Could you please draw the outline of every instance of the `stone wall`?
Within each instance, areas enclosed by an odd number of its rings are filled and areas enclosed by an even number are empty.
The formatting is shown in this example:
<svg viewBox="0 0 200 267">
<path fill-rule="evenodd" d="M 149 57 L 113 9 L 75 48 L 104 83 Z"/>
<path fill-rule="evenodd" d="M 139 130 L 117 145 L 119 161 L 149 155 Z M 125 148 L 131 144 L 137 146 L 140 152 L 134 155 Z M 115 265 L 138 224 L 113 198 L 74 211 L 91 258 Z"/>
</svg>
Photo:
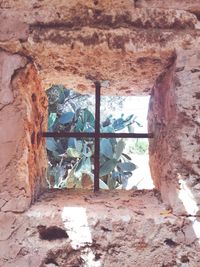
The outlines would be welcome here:
<svg viewBox="0 0 200 267">
<path fill-rule="evenodd" d="M 43 90 L 54 83 L 60 83 L 79 91 L 94 92 L 94 80 L 100 80 L 105 94 L 139 95 L 150 94 L 152 87 L 155 95 L 152 99 L 154 103 L 151 110 L 154 114 L 149 116 L 155 117 L 156 112 L 155 124 L 149 127 L 155 132 L 155 138 L 150 151 L 152 155 L 150 162 L 153 176 L 156 186 L 162 193 L 163 199 L 171 199 L 166 191 L 165 180 L 171 180 L 172 187 L 169 191 L 176 191 L 178 187 L 177 171 L 190 162 L 190 170 L 199 175 L 199 169 L 196 157 L 198 153 L 198 133 L 192 134 L 190 128 L 193 123 L 197 127 L 199 113 L 198 109 L 199 63 L 199 39 L 200 35 L 198 18 L 200 1 L 180 1 L 171 1 L 163 8 L 162 1 L 153 0 L 149 1 L 83 1 L 79 0 L 71 1 L 66 5 L 65 1 L 53 1 L 50 5 L 48 1 L 6 1 L 1 2 L 1 15 L 0 48 L 18 58 L 22 56 L 34 62 L 37 69 L 38 76 L 42 83 Z M 170 166 L 169 158 L 173 159 L 180 166 Z M 175 156 L 175 147 L 179 144 L 177 157 L 171 157 L 171 153 Z M 12 65 L 12 57 L 7 62 Z M 188 138 L 182 138 L 184 134 L 188 134 Z M 172 117 L 165 117 L 168 112 Z M 191 153 L 190 143 L 193 143 Z M 172 104 L 174 110 L 170 112 Z M 166 165 L 164 169 L 158 167 Z M 159 147 L 163 148 L 159 153 Z M 158 102 L 162 99 L 162 104 Z"/>
<path fill-rule="evenodd" d="M 42 115 L 29 115 L 30 109 L 33 114 L 44 113 L 47 104 L 42 104 L 40 98 L 44 98 L 42 90 L 55 83 L 61 83 L 76 90 L 94 92 L 94 80 L 100 80 L 105 94 L 112 94 L 135 95 L 150 94 L 153 87 L 152 106 L 149 117 L 152 122 L 150 129 L 155 132 L 155 137 L 150 150 L 151 158 L 150 162 L 154 181 L 165 200 L 170 199 L 166 190 L 165 181 L 171 180 L 169 192 L 179 189 L 177 173 L 182 176 L 177 170 L 186 168 L 189 176 L 195 174 L 196 180 L 199 174 L 198 155 L 198 120 L 199 112 L 198 108 L 199 64 L 199 0 L 194 3 L 186 1 L 177 2 L 172 0 L 163 8 L 162 1 L 93 1 L 83 1 L 79 0 L 71 1 L 66 5 L 65 1 L 16 1 L 7 0 L 1 2 L 1 18 L 0 45 L 3 63 L 2 80 L 2 102 L 3 108 L 0 115 L 3 119 L 2 128 L 6 128 L 5 122 L 10 128 L 13 123 L 7 119 L 8 114 L 7 108 L 14 108 L 14 98 L 11 92 L 11 85 L 5 87 L 4 83 L 13 83 L 13 73 L 20 67 L 35 76 L 31 78 L 31 74 L 22 82 L 23 71 L 20 72 L 20 82 L 15 90 L 16 94 L 21 94 L 22 101 L 26 107 L 24 115 L 34 127 L 25 126 L 24 120 L 20 120 L 21 116 L 13 110 L 16 117 L 9 115 L 12 120 L 18 121 L 16 130 L 12 132 L 16 138 L 26 139 L 25 132 L 31 136 L 31 141 L 35 151 L 37 151 L 38 132 L 44 123 Z M 29 187 L 32 196 L 37 194 L 40 182 L 41 173 L 33 168 L 29 172 L 31 177 Z M 23 157 L 28 158 L 29 166 L 39 158 L 35 156 L 28 157 L 31 147 L 23 140 L 25 150 L 29 151 L 25 154 L 23 149 Z M 36 95 L 32 99 L 21 89 L 23 84 L 33 84 L 37 91 L 32 93 L 33 87 L 28 87 L 29 92 Z M 12 157 L 21 157 L 21 154 L 11 149 L 11 143 L 4 149 L 8 153 L 12 150 Z M 2 155 L 2 169 L 8 164 L 6 157 Z M 34 62 L 35 67 L 28 65 L 28 61 Z M 17 136 L 20 128 L 23 138 Z M 7 179 L 3 171 L 2 180 Z M 192 133 L 190 127 L 197 132 Z M 17 108 L 22 112 L 22 106 Z M 39 84 L 40 79 L 42 83 L 42 88 Z M 13 143 L 19 143 L 16 139 Z M 44 152 L 34 152 L 39 154 Z M 165 166 L 162 170 L 160 166 Z"/>
<path fill-rule="evenodd" d="M 3 49 L 30 56 L 37 66 L 41 76 L 43 86 L 47 88 L 54 83 L 62 83 L 71 88 L 81 91 L 94 91 L 93 80 L 97 79 L 101 81 L 106 93 L 116 92 L 123 94 L 144 94 L 152 88 L 156 78 L 167 64 L 167 60 L 173 50 L 179 47 L 192 47 L 196 41 L 199 33 L 195 30 L 198 26 L 198 21 L 196 15 L 188 11 L 190 6 L 186 0 L 182 1 L 181 8 L 176 9 L 177 5 L 172 8 L 162 8 L 161 1 L 151 6 L 151 1 L 142 5 L 141 1 L 126 0 L 122 1 L 115 0 L 111 1 L 82 0 L 64 1 L 28 1 L 24 0 L 18 1 L 6 0 L 1 3 L 1 14 L 0 44 Z"/>
<path fill-rule="evenodd" d="M 162 200 L 167 204 L 167 210 L 182 216 L 191 216 L 196 228 L 198 221 L 200 200 L 199 195 L 200 168 L 199 153 L 200 133 L 199 129 L 200 121 L 200 97 L 199 93 L 200 83 L 200 27 L 199 14 L 200 0 L 193 1 L 181 0 L 177 1 L 143 0 L 101 0 L 75 0 L 71 1 L 59 0 L 3 0 L 0 4 L 0 119 L 1 126 L 0 135 L 1 148 L 0 157 L 0 225 L 3 230 L 1 240 L 6 243 L 13 242 L 13 231 L 17 231 L 22 219 L 14 214 L 24 212 L 43 190 L 45 185 L 46 159 L 44 143 L 39 133 L 46 128 L 47 102 L 44 91 L 53 84 L 63 84 L 68 87 L 83 92 L 94 92 L 94 81 L 100 80 L 104 94 L 138 95 L 151 94 L 151 101 L 149 113 L 149 128 L 154 134 L 154 138 L 150 144 L 150 165 L 155 186 L 161 193 Z M 193 266 L 197 267 L 199 263 L 196 261 Z M 12 258 L 11 254 L 6 260 Z M 188 243 L 183 240 L 179 242 Z"/>
<path fill-rule="evenodd" d="M 6 52 L 0 52 L 1 69 L 0 100 L 0 117 L 1 125 L 0 138 L 1 142 L 0 165 L 0 175 L 1 173 L 0 188 L 1 211 L 7 212 L 9 211 L 18 212 L 22 212 L 28 208 L 32 200 L 34 200 L 44 187 L 44 182 L 46 163 L 46 156 L 44 148 L 44 140 L 41 140 L 40 133 L 45 128 L 47 112 L 47 101 L 37 77 L 37 72 L 33 64 L 28 62 L 26 58 L 16 54 L 12 55 Z"/>
<path fill-rule="evenodd" d="M 200 41 L 200 0 L 193 1 L 183 0 L 100 0 L 1 0 L 0 5 L 0 162 L 0 254 L 0 266 L 20 266 L 40 267 L 73 264 L 77 265 L 82 256 L 92 250 L 96 266 L 99 260 L 106 266 L 129 266 L 157 266 L 178 266 L 182 267 L 199 266 L 199 243 L 200 167 Z M 150 164 L 152 175 L 156 188 L 160 191 L 163 205 L 157 191 L 148 192 L 145 202 L 145 192 L 138 191 L 123 198 L 124 191 L 117 199 L 114 191 L 109 193 L 113 197 L 107 202 L 103 199 L 96 200 L 96 195 L 84 195 L 76 204 L 95 211 L 88 212 L 91 223 L 92 242 L 86 245 L 78 251 L 72 248 L 68 240 L 57 241 L 40 240 L 37 229 L 39 223 L 49 226 L 58 224 L 62 227 L 68 223 L 59 217 L 64 205 L 75 205 L 77 194 L 68 203 L 69 195 L 51 196 L 51 192 L 47 193 L 45 200 L 25 212 L 44 190 L 47 162 L 45 148 L 45 140 L 41 138 L 41 131 L 46 130 L 47 120 L 47 101 L 44 90 L 53 84 L 63 84 L 67 87 L 83 92 L 94 92 L 94 84 L 96 80 L 100 81 L 104 94 L 139 95 L 151 95 L 149 114 L 149 131 L 154 132 L 154 138 L 150 142 Z"/>
<path fill-rule="evenodd" d="M 148 190 L 127 192 L 119 190 L 116 192 L 102 192 L 96 195 L 86 192 L 66 191 L 56 192 L 55 191 L 47 192 L 25 213 L 20 216 L 16 214 L 12 218 L 7 215 L 7 219 L 9 223 L 5 224 L 2 229 L 13 237 L 6 240 L 8 235 L 1 236 L 0 265 L 4 267 L 90 267 L 122 267 L 196 267 L 200 266 L 199 249 L 199 240 L 194 232 L 190 218 L 182 216 L 175 216 L 166 209 L 156 196 L 155 192 Z M 56 233 L 55 229 L 61 229 L 66 231 L 65 237 L 56 238 Z M 38 228 L 39 224 L 45 227 Z M 44 233 L 40 232 L 44 228 Z M 3 237 L 5 241 L 1 241 Z"/>
<path fill-rule="evenodd" d="M 199 195 L 199 179 L 200 175 L 199 154 L 200 150 L 199 141 L 199 120 L 200 116 L 199 107 L 200 103 L 199 99 L 200 77 L 200 60 L 199 58 L 200 52 L 194 47 L 193 51 L 177 51 L 177 56 L 172 67 L 164 72 L 157 80 L 152 92 L 149 114 L 149 130 L 154 132 L 155 138 L 150 141 L 150 166 L 156 187 L 160 190 L 164 201 L 171 205 L 176 213 L 183 214 L 184 212 L 180 205 L 184 204 L 184 207 L 188 213 L 195 215 L 198 211 L 200 202 Z"/>
</svg>

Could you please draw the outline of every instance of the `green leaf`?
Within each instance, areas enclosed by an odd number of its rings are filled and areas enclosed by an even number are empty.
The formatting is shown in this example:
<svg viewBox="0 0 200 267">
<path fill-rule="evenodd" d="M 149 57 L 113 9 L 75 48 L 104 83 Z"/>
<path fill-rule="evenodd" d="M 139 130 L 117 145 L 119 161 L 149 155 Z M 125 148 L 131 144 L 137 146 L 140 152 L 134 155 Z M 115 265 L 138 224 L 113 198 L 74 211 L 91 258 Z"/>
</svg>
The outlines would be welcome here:
<svg viewBox="0 0 200 267">
<path fill-rule="evenodd" d="M 107 158 L 102 154 L 100 154 L 100 165 L 103 165 L 106 160 L 107 162 Z"/>
<path fill-rule="evenodd" d="M 108 190 L 109 188 L 107 184 L 100 179 L 99 180 L 99 185 L 100 189 Z"/>
<path fill-rule="evenodd" d="M 95 120 L 93 114 L 87 109 L 84 110 L 84 116 L 83 114 L 84 118 L 84 121 L 83 119 L 84 123 L 85 125 L 87 121 L 88 122 L 92 125 L 93 125 Z"/>
<path fill-rule="evenodd" d="M 100 167 L 99 175 L 100 177 L 107 176 L 105 175 L 110 174 L 110 172 L 112 172 L 117 164 L 117 160 L 115 159 L 111 159 L 107 161 Z"/>
<path fill-rule="evenodd" d="M 50 129 L 53 125 L 57 117 L 57 114 L 55 113 L 50 113 L 49 117 L 48 118 L 48 129 Z"/>
<path fill-rule="evenodd" d="M 91 172 L 91 162 L 90 158 L 84 157 L 80 159 L 76 167 L 75 166 L 75 170 L 74 175 L 78 178 L 80 178 L 84 172 L 86 173 Z"/>
<path fill-rule="evenodd" d="M 119 179 L 120 177 L 120 172 L 115 171 L 113 172 L 112 173 L 112 179 L 115 180 Z"/>
<path fill-rule="evenodd" d="M 120 158 L 125 147 L 125 143 L 122 139 L 116 144 L 115 149 L 115 158 L 118 160 Z"/>
<path fill-rule="evenodd" d="M 90 132 L 88 133 L 93 132 L 94 132 L 94 128 L 88 123 L 87 122 L 83 129 L 83 132 Z"/>
<path fill-rule="evenodd" d="M 83 148 L 83 142 L 80 140 L 78 140 L 74 139 L 76 140 L 75 145 L 76 150 L 77 150 L 80 154 Z"/>
<path fill-rule="evenodd" d="M 53 156 L 55 160 L 60 161 L 61 160 L 60 153 L 56 151 L 52 151 Z"/>
<path fill-rule="evenodd" d="M 113 147 L 114 146 L 117 144 L 117 139 L 115 138 L 111 138 L 109 139 Z"/>
<path fill-rule="evenodd" d="M 116 181 L 113 179 L 112 179 L 111 175 L 108 175 L 108 176 L 107 182 L 109 189 L 113 190 L 111 189 L 115 189 L 115 187 Z"/>
<path fill-rule="evenodd" d="M 72 89 L 63 88 L 63 92 L 66 99 L 69 95 L 70 93 L 70 92 Z"/>
<path fill-rule="evenodd" d="M 80 153 L 74 148 L 68 148 L 67 151 L 66 150 L 68 156 L 74 158 L 79 158 L 80 157 Z"/>
<path fill-rule="evenodd" d="M 62 114 L 60 118 L 59 117 L 59 122 L 62 124 L 70 123 L 73 119 L 75 114 L 73 113 L 75 112 L 68 112 L 63 114 Z"/>
<path fill-rule="evenodd" d="M 63 104 L 65 99 L 65 95 L 63 89 L 62 88 L 58 88 L 60 89 L 59 92 L 59 104 Z"/>
<path fill-rule="evenodd" d="M 76 123 L 76 125 L 75 130 L 79 132 L 83 132 L 82 131 L 84 127 L 84 123 L 83 125 L 81 118 L 79 117 Z"/>
<path fill-rule="evenodd" d="M 46 141 L 46 147 L 48 150 L 53 152 L 57 150 L 57 144 L 54 138 L 47 138 Z"/>
<path fill-rule="evenodd" d="M 135 122 L 139 127 L 143 127 L 143 125 L 136 121 Z"/>
<path fill-rule="evenodd" d="M 81 173 L 81 169 L 83 164 L 84 159 L 82 158 L 81 158 L 76 165 L 74 169 L 74 170 L 76 174 L 76 176 L 79 175 L 77 176 L 81 175 L 82 171 Z"/>
<path fill-rule="evenodd" d="M 122 163 L 118 163 L 117 166 L 124 172 L 130 172 L 135 170 L 137 166 L 133 163 L 131 162 L 124 162 Z"/>
<path fill-rule="evenodd" d="M 127 122 L 132 120 L 130 119 L 132 119 L 134 115 L 132 114 L 128 116 L 125 120 Z"/>
<path fill-rule="evenodd" d="M 100 145 L 100 153 L 107 157 L 107 158 L 112 159 L 113 157 L 113 150 L 112 145 L 109 139 L 107 139 L 103 138 L 102 140 L 101 138 Z"/>
<path fill-rule="evenodd" d="M 124 127 L 125 129 L 124 122 L 123 118 L 118 118 L 120 119 L 116 119 L 113 123 L 113 125 L 112 125 L 115 130 L 115 131 L 122 130 Z"/>
<path fill-rule="evenodd" d="M 129 161 L 130 160 L 131 162 L 132 158 L 131 157 L 124 153 L 122 153 L 122 155 L 125 159 L 123 160 L 127 161 L 128 160 Z"/>
<path fill-rule="evenodd" d="M 63 98 L 62 91 L 59 86 L 55 85 L 53 86 L 46 91 L 46 93 L 48 97 L 49 106 L 50 106 L 55 104 L 56 106 L 57 104 L 62 102 Z"/>
<path fill-rule="evenodd" d="M 103 127 L 102 126 L 101 132 L 109 133 L 113 133 L 115 131 L 113 127 L 110 125 L 109 126 Z"/>
<path fill-rule="evenodd" d="M 91 166 L 92 168 L 91 163 L 91 159 L 88 157 L 87 156 L 84 160 L 84 165 L 83 163 L 84 167 L 84 171 L 91 171 Z"/>
<path fill-rule="evenodd" d="M 72 148 L 76 148 L 76 138 L 70 137 L 67 141 L 67 146 Z"/>
</svg>

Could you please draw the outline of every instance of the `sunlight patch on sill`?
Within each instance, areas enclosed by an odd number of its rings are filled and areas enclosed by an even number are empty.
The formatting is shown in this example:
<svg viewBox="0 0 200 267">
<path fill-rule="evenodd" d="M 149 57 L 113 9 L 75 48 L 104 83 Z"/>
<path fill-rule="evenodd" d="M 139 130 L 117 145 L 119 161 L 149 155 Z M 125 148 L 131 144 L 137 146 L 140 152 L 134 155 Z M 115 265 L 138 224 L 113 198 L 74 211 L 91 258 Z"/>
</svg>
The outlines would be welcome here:
<svg viewBox="0 0 200 267">
<path fill-rule="evenodd" d="M 179 178 L 180 189 L 179 194 L 179 198 L 182 202 L 188 214 L 194 215 L 196 214 L 198 210 L 198 205 L 197 207 L 196 201 L 195 201 L 191 191 L 186 184 L 186 182 L 182 179 Z"/>
<path fill-rule="evenodd" d="M 71 241 L 71 246 L 75 249 L 81 249 L 82 247 L 82 252 L 81 256 L 84 261 L 86 265 L 84 266 L 98 267 L 102 266 L 99 260 L 95 260 L 95 255 L 91 248 L 90 247 L 92 244 L 92 236 L 90 230 L 90 229 L 87 218 L 86 208 L 80 207 L 64 207 L 62 211 L 62 220 L 64 224 L 64 226 Z"/>
<path fill-rule="evenodd" d="M 178 174 L 179 182 L 180 186 L 180 190 L 178 196 L 179 198 L 182 202 L 188 215 L 194 215 L 187 218 L 191 219 L 193 230 L 196 236 L 199 240 L 199 245 L 200 243 L 200 223 L 195 216 L 199 210 L 196 202 L 191 191 L 188 187 L 185 180 L 182 179 L 180 174 Z"/>
</svg>

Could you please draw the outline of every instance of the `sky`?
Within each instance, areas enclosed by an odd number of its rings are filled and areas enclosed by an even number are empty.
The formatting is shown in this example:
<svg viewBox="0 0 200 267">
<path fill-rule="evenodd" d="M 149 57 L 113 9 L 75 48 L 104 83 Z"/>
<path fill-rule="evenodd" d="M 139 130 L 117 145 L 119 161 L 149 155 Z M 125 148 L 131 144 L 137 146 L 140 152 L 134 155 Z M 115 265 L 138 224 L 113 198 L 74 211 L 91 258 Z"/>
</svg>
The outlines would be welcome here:
<svg viewBox="0 0 200 267">
<path fill-rule="evenodd" d="M 126 97 L 123 103 L 123 105 L 120 109 L 112 110 L 111 110 L 105 106 L 106 110 L 101 110 L 108 115 L 112 114 L 113 117 L 117 119 L 117 118 L 121 117 L 122 112 L 123 113 L 125 118 L 132 114 L 133 114 L 138 117 L 137 118 L 136 121 L 138 121 L 143 127 L 136 126 L 138 125 L 136 123 L 134 126 L 134 132 L 137 133 L 146 133 L 148 132 L 147 127 L 147 120 L 148 108 L 149 104 L 150 96 L 130 96 Z M 106 96 L 106 98 L 109 98 L 109 96 Z"/>
<path fill-rule="evenodd" d="M 124 109 L 124 114 L 133 114 L 137 116 L 137 121 L 143 125 L 143 127 L 137 127 L 137 125 L 135 125 L 135 132 L 140 132 L 142 133 L 147 132 L 147 118 L 149 102 L 150 96 L 129 96 L 131 97 L 127 97 L 127 98 L 125 101 L 123 111 Z"/>
</svg>

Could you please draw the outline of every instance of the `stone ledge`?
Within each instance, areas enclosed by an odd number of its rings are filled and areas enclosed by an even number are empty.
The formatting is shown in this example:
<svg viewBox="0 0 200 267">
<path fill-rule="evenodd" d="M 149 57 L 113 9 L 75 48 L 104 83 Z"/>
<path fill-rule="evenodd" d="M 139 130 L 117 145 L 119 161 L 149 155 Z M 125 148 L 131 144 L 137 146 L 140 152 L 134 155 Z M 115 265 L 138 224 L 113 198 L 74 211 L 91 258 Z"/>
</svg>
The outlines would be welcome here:
<svg viewBox="0 0 200 267">
<path fill-rule="evenodd" d="M 15 230 L 7 241 L 2 243 L 1 258 L 1 263 L 4 267 L 17 266 L 24 267 L 29 262 L 29 267 L 35 267 L 50 266 L 46 263 L 58 264 L 60 267 L 73 266 L 114 266 L 118 267 L 125 266 L 136 266 L 141 267 L 148 266 L 152 267 L 169 266 L 181 266 L 184 260 L 194 265 L 190 266 L 198 266 L 199 263 L 197 238 L 194 233 L 190 220 L 183 216 L 178 217 L 173 215 L 160 201 L 156 191 L 106 191 L 95 194 L 90 191 L 57 190 L 45 193 L 29 210 L 20 217 L 21 224 L 16 232 Z M 38 225 L 43 225 L 48 227 L 52 230 L 59 227 L 67 232 L 69 238 L 51 240 L 41 240 L 37 228 Z M 9 256 L 8 250 L 11 244 L 16 251 L 14 256 Z M 16 215 L 16 226 L 19 218 Z M 5 257 L 7 261 L 2 261 Z"/>
</svg>

